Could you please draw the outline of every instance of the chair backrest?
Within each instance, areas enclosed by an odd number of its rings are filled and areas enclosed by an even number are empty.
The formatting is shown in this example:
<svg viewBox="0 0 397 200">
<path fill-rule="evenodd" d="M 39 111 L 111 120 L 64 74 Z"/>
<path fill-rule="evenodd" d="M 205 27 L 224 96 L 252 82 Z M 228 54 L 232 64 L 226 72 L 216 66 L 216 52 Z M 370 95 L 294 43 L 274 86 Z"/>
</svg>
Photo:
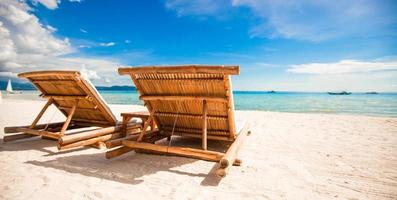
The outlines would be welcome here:
<svg viewBox="0 0 397 200">
<path fill-rule="evenodd" d="M 234 113 L 233 96 L 230 75 L 235 75 L 239 74 L 239 66 L 208 66 L 188 65 L 186 66 L 165 66 L 157 67 L 153 66 L 145 67 L 119 68 L 119 74 L 126 74 L 130 75 L 140 95 L 140 99 L 143 100 L 149 111 L 153 116 L 158 126 L 161 131 L 172 132 L 173 129 L 175 134 L 196 137 L 201 137 L 203 129 L 203 115 L 204 99 L 207 103 L 207 131 L 208 139 L 233 140 L 236 136 L 236 131 L 234 119 Z"/>
<path fill-rule="evenodd" d="M 53 98 L 53 103 L 66 117 L 71 109 L 78 101 L 78 103 L 71 122 L 95 126 L 110 126 L 116 124 L 117 120 L 105 102 L 101 97 L 94 86 L 77 71 L 36 71 L 34 72 L 29 72 L 18 74 L 19 77 L 26 78 L 33 83 L 36 88 L 40 91 L 43 98 Z"/>
</svg>

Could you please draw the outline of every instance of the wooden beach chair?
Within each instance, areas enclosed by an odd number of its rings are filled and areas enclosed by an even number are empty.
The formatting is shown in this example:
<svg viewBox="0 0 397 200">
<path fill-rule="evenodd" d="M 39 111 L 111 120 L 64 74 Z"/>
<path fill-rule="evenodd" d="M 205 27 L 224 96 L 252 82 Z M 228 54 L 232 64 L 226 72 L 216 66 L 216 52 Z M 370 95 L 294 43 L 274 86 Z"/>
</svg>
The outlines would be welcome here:
<svg viewBox="0 0 397 200">
<path fill-rule="evenodd" d="M 82 146 L 91 145 L 98 147 L 103 146 L 103 142 L 109 140 L 123 137 L 127 130 L 138 129 L 142 126 L 140 123 L 131 122 L 128 127 L 120 125 L 115 117 L 105 102 L 98 93 L 94 86 L 77 71 L 38 71 L 23 73 L 17 75 L 21 78 L 25 78 L 32 82 L 41 93 L 40 97 L 48 99 L 45 105 L 31 124 L 26 126 L 6 127 L 4 129 L 5 136 L 3 137 L 4 142 L 12 141 L 35 136 L 41 136 L 44 138 L 58 140 L 58 148 L 59 150 Z M 64 122 L 37 124 L 50 105 L 55 105 L 59 111 L 65 115 L 66 119 Z M 16 134 L 8 134 L 10 133 L 18 133 Z"/>
<path fill-rule="evenodd" d="M 237 159 L 238 150 L 247 134 L 248 134 L 248 127 L 247 123 L 240 123 L 236 124 L 234 112 L 233 97 L 230 75 L 239 75 L 239 66 L 191 66 L 144 67 L 118 68 L 119 75 L 130 75 L 134 84 L 150 114 L 144 124 L 142 131 L 138 137 L 125 138 L 122 142 L 122 146 L 106 153 L 106 158 L 112 158 L 133 150 L 161 154 L 168 154 L 195 158 L 209 161 L 220 162 L 219 168 L 216 173 L 223 178 L 227 171 L 232 164 L 239 165 L 241 160 Z M 162 139 L 166 137 L 169 139 L 174 135 L 197 138 L 201 139 L 201 149 L 161 145 L 155 144 L 155 140 L 148 142 L 144 141 L 146 137 L 151 138 L 155 135 L 157 139 Z M 221 152 L 209 150 L 207 148 L 207 140 L 218 140 L 227 142 L 231 145 L 225 151 Z M 147 128 L 153 121 L 157 128 L 147 132 Z"/>
</svg>

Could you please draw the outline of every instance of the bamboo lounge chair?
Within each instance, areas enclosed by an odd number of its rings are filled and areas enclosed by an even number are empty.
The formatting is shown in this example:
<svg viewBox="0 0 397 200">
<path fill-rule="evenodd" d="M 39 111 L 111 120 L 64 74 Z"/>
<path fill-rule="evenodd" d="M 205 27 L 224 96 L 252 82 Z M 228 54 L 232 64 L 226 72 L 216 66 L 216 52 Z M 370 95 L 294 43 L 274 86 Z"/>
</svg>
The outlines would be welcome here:
<svg viewBox="0 0 397 200">
<path fill-rule="evenodd" d="M 127 127 L 120 126 L 115 117 L 105 102 L 98 93 L 94 86 L 77 71 L 37 71 L 33 72 L 22 73 L 18 75 L 21 78 L 25 78 L 32 82 L 37 89 L 41 92 L 41 97 L 48 99 L 48 101 L 31 124 L 27 126 L 7 127 L 4 128 L 5 135 L 3 139 L 4 142 L 12 141 L 37 136 L 41 136 L 44 138 L 58 140 L 58 149 L 61 150 L 76 147 L 90 145 L 98 147 L 103 147 L 105 141 L 118 138 L 123 137 L 121 131 L 124 127 L 127 130 L 138 129 L 142 125 L 132 121 Z M 63 122 L 41 124 L 37 124 L 50 105 L 55 105 L 61 113 L 65 114 L 66 120 Z M 16 134 L 8 134 L 10 133 L 18 133 Z"/>
<path fill-rule="evenodd" d="M 232 89 L 230 75 L 239 75 L 239 66 L 191 66 L 146 67 L 118 68 L 119 75 L 130 75 L 140 96 L 149 111 L 150 116 L 145 123 L 141 133 L 136 141 L 125 139 L 122 142 L 122 147 L 106 152 L 107 159 L 115 157 L 133 150 L 140 152 L 175 155 L 200 159 L 209 161 L 220 162 L 219 168 L 216 173 L 221 177 L 225 176 L 227 171 L 232 164 L 239 165 L 241 160 L 236 158 L 239 148 L 249 131 L 247 123 L 236 124 L 235 121 Z M 150 134 L 162 135 L 169 138 L 173 135 L 201 138 L 202 149 L 160 145 L 142 141 L 146 134 L 146 128 L 153 120 L 157 126 L 157 132 L 150 131 Z M 228 149 L 224 152 L 212 151 L 207 149 L 207 140 L 219 140 L 231 143 Z M 165 137 L 157 137 L 161 139 Z"/>
</svg>

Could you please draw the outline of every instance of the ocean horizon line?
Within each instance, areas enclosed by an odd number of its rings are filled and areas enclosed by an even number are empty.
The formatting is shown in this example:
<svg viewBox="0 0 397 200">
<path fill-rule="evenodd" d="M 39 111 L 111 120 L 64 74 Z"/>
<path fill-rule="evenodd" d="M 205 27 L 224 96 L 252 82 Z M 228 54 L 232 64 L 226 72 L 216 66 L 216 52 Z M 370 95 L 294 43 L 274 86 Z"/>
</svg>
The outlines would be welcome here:
<svg viewBox="0 0 397 200">
<path fill-rule="evenodd" d="M 339 92 L 346 91 L 351 93 L 352 94 L 367 94 L 372 92 L 376 92 L 378 94 L 396 94 L 397 96 L 397 91 L 375 91 L 371 90 L 365 91 L 359 91 L 343 90 L 339 90 L 319 91 L 297 91 L 289 90 L 291 91 L 285 90 L 234 90 L 233 93 L 249 93 L 256 94 L 254 93 L 261 94 L 283 94 L 290 93 L 311 94 L 318 94 L 332 92 Z M 109 86 L 111 87 L 105 86 L 95 86 L 98 91 L 136 91 L 136 89 L 110 89 L 113 87 L 124 87 L 126 86 L 121 86 L 117 85 L 119 86 Z M 35 88 L 29 89 L 31 88 L 18 89 L 20 88 L 16 88 L 13 90 L 20 91 L 35 91 L 36 89 Z M 1 88 L 0 91 L 5 92 L 6 90 L 5 88 Z M 130 87 L 134 87 L 132 86 L 127 86 Z"/>
</svg>

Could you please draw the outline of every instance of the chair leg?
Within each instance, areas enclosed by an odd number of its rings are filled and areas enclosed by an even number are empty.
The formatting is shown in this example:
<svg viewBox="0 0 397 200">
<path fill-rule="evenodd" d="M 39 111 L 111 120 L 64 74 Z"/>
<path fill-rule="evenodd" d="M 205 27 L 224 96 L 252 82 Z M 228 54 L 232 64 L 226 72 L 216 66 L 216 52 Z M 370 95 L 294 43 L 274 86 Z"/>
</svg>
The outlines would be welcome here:
<svg viewBox="0 0 397 200">
<path fill-rule="evenodd" d="M 249 130 L 248 131 L 249 125 L 250 124 L 245 124 L 245 125 L 238 135 L 234 142 L 233 142 L 220 161 L 220 166 L 216 173 L 219 177 L 223 177 L 226 176 L 227 172 L 231 166 L 232 165 L 237 165 L 237 166 L 241 164 L 241 160 L 236 158 L 239 150 L 248 134 Z"/>
<path fill-rule="evenodd" d="M 63 136 L 65 133 L 69 125 L 74 114 L 78 104 L 78 99 L 71 109 L 63 126 L 60 132 L 60 136 Z"/>
<path fill-rule="evenodd" d="M 137 140 L 138 142 L 142 141 L 144 135 L 145 135 L 147 128 L 153 123 L 151 123 L 153 119 L 154 111 L 153 109 L 152 112 L 150 114 L 149 118 L 148 118 L 146 122 L 145 120 L 144 126 L 141 133 L 140 133 L 138 138 Z"/>
<path fill-rule="evenodd" d="M 29 128 L 33 129 L 36 126 L 40 119 L 48 108 L 54 101 L 52 98 L 50 98 L 42 109 L 32 123 Z"/>
</svg>

